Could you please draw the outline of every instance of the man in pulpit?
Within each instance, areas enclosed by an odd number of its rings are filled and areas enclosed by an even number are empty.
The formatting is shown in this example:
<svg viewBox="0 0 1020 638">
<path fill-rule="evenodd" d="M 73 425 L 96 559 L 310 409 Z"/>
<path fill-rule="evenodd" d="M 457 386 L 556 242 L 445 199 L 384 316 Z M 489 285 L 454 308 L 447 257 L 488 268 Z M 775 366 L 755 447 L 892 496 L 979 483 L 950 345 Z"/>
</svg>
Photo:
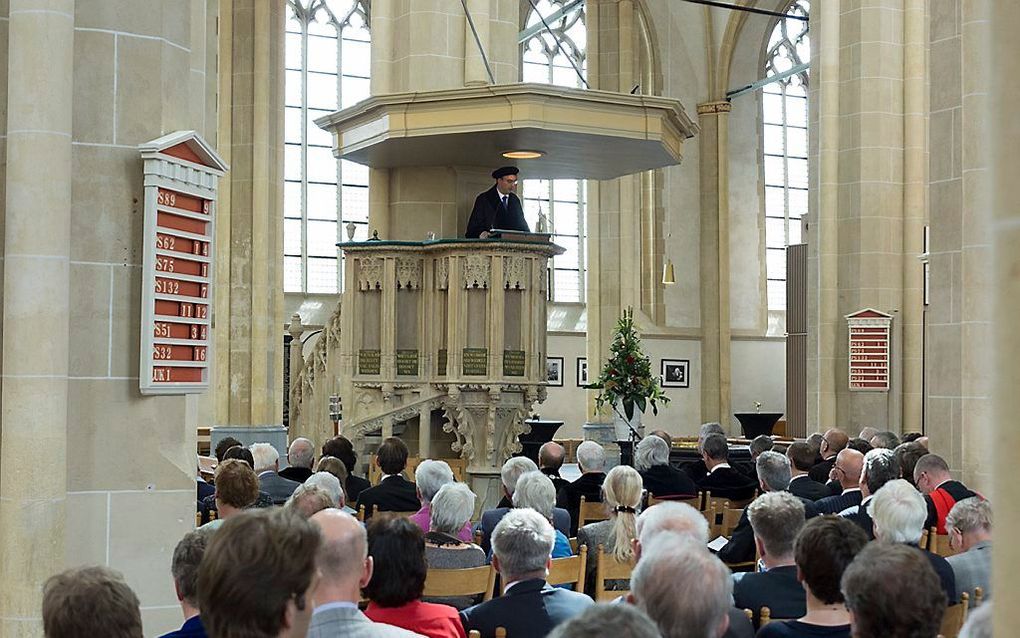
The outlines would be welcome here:
<svg viewBox="0 0 1020 638">
<path fill-rule="evenodd" d="M 465 236 L 469 238 L 488 238 L 490 228 L 530 232 L 530 228 L 524 217 L 521 201 L 516 194 L 519 170 L 513 166 L 505 166 L 493 171 L 492 177 L 496 180 L 494 186 L 476 197 Z"/>
</svg>

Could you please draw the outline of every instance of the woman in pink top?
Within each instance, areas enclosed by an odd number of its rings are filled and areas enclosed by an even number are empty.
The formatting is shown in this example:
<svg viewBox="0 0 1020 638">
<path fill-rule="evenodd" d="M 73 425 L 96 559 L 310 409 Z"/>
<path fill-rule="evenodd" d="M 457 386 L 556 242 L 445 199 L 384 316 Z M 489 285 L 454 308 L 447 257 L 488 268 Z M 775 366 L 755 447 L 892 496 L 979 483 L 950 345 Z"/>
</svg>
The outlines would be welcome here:
<svg viewBox="0 0 1020 638">
<path fill-rule="evenodd" d="M 364 591 L 370 602 L 365 613 L 372 621 L 393 625 L 433 638 L 467 638 L 457 610 L 446 605 L 421 602 L 427 571 L 424 536 L 420 528 L 406 518 L 383 514 L 373 517 L 368 525 L 368 550 L 374 564 L 372 577 Z"/>
<path fill-rule="evenodd" d="M 417 467 L 415 471 L 415 482 L 421 506 L 420 510 L 410 517 L 410 520 L 420 527 L 423 532 L 430 532 L 431 502 L 442 486 L 456 481 L 449 465 L 445 461 L 431 460 L 424 460 Z M 472 542 L 472 531 L 470 522 L 466 522 L 462 528 L 457 532 L 457 536 L 462 542 Z"/>
</svg>

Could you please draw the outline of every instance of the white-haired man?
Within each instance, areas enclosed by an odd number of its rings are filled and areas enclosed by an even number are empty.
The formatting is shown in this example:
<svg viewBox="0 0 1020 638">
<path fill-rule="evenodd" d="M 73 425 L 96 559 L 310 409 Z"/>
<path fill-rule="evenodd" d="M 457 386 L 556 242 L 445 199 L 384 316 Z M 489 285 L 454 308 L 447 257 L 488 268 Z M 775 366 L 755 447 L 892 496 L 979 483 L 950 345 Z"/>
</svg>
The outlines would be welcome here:
<svg viewBox="0 0 1020 638">
<path fill-rule="evenodd" d="M 865 453 L 860 481 L 862 500 L 860 504 L 842 510 L 839 515 L 847 518 L 864 529 L 870 540 L 874 539 L 873 522 L 869 512 L 870 504 L 878 490 L 888 482 L 900 477 L 900 466 L 895 453 L 891 450 L 883 448 L 877 448 Z"/>
<path fill-rule="evenodd" d="M 870 504 L 870 510 L 876 540 L 908 545 L 923 553 L 938 576 L 950 604 L 957 602 L 955 577 L 951 567 L 945 558 L 919 547 L 927 511 L 923 497 L 910 483 L 902 479 L 896 479 L 888 482 L 878 490 Z"/>
<path fill-rule="evenodd" d="M 592 599 L 582 594 L 548 585 L 545 579 L 551 566 L 551 554 L 555 540 L 555 531 L 544 516 L 528 508 L 510 510 L 495 528 L 492 538 L 494 567 L 499 571 L 504 584 L 502 596 L 462 611 L 461 620 L 466 631 L 478 630 L 484 638 L 494 636 L 497 627 L 505 628 L 509 636 L 543 638 L 558 624 L 579 614 L 594 604 Z"/>
<path fill-rule="evenodd" d="M 697 494 L 697 487 L 687 474 L 672 467 L 669 462 L 670 448 L 664 439 L 654 434 L 646 437 L 639 442 L 634 452 L 634 467 L 641 474 L 644 487 L 650 495 L 657 498 L 672 497 L 676 498 L 693 497 Z"/>
<path fill-rule="evenodd" d="M 583 441 L 576 450 L 577 463 L 582 473 L 580 477 L 561 489 L 557 496 L 557 506 L 567 510 L 571 518 L 570 536 L 576 536 L 578 524 L 580 502 L 582 495 L 587 502 L 602 502 L 602 485 L 605 479 L 605 452 L 602 446 L 593 441 Z"/>
<path fill-rule="evenodd" d="M 258 477 L 260 490 L 269 494 L 273 501 L 273 505 L 283 505 L 301 483 L 281 477 L 278 473 L 279 469 L 279 453 L 270 443 L 253 443 L 249 449 L 252 455 L 254 463 L 254 470 Z"/>
<path fill-rule="evenodd" d="M 946 559 L 954 571 L 957 596 L 966 591 L 973 600 L 975 588 L 981 587 L 986 597 L 991 596 L 992 521 L 992 510 L 989 502 L 978 497 L 970 497 L 956 503 L 947 515 L 946 527 L 949 532 L 951 547 L 960 552 Z"/>
<path fill-rule="evenodd" d="M 313 612 L 307 638 L 324 638 L 343 635 L 354 638 L 412 638 L 420 635 L 406 630 L 388 625 L 375 623 L 366 617 L 357 607 L 361 597 L 361 588 L 368 584 L 373 572 L 373 562 L 367 551 L 367 540 L 365 528 L 353 517 L 336 509 L 325 509 L 313 515 L 310 520 L 319 528 L 322 539 L 316 555 L 315 564 L 321 577 L 315 595 L 316 606 Z"/>
<path fill-rule="evenodd" d="M 431 516 L 431 502 L 435 496 L 444 485 L 455 482 L 454 475 L 449 465 L 444 461 L 430 459 L 422 461 L 415 470 L 415 483 L 421 507 L 418 511 L 408 518 L 425 532 L 429 532 Z M 462 542 L 472 542 L 472 532 L 469 522 L 462 529 L 458 530 L 456 535 Z"/>
<path fill-rule="evenodd" d="M 512 507 L 512 498 L 519 478 L 526 473 L 538 470 L 537 466 L 531 459 L 521 456 L 508 459 L 501 468 L 501 481 L 505 497 L 509 505 L 500 505 L 495 508 L 483 512 L 478 527 L 482 533 L 481 548 L 489 555 L 491 548 L 490 540 L 492 532 L 502 518 Z M 565 534 L 569 534 L 570 524 L 570 517 L 568 512 L 561 508 L 555 508 L 553 514 L 553 524 L 555 528 Z"/>
<path fill-rule="evenodd" d="M 314 459 L 314 446 L 310 440 L 302 436 L 293 440 L 288 449 L 287 455 L 288 467 L 278 472 L 281 477 L 303 484 L 313 473 Z"/>
<path fill-rule="evenodd" d="M 515 508 L 529 508 L 536 511 L 552 523 L 555 506 L 555 489 L 549 477 L 539 471 L 532 471 L 521 476 L 517 483 L 513 498 L 513 504 Z M 556 539 L 552 553 L 552 559 L 572 556 L 572 552 L 569 540 L 562 531 L 555 530 Z"/>
</svg>

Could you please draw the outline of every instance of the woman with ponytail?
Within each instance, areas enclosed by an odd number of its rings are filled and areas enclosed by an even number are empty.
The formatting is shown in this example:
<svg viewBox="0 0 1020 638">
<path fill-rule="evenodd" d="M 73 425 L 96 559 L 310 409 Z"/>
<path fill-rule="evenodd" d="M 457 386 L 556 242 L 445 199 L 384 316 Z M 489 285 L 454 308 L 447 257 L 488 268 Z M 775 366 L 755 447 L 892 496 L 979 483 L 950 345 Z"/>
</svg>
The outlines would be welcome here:
<svg viewBox="0 0 1020 638">
<path fill-rule="evenodd" d="M 598 546 L 602 544 L 604 553 L 613 557 L 622 562 L 629 562 L 633 560 L 633 540 L 636 536 L 636 520 L 643 494 L 643 481 L 641 476 L 633 467 L 620 465 L 610 470 L 605 479 L 602 487 L 604 504 L 610 517 L 606 520 L 588 524 L 578 530 L 578 545 L 585 545 L 589 548 L 587 566 L 589 585 L 587 591 L 593 591 L 593 580 Z M 621 581 L 620 588 L 627 589 L 626 581 Z"/>
</svg>

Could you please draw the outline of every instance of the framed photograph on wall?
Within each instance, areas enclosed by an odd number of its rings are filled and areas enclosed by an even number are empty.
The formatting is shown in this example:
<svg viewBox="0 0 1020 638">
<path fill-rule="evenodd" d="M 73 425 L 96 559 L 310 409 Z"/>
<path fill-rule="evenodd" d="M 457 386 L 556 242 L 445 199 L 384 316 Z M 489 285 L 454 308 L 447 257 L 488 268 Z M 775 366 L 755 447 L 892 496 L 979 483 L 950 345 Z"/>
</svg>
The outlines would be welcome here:
<svg viewBox="0 0 1020 638">
<path fill-rule="evenodd" d="M 689 388 L 689 360 L 683 360 L 661 359 L 661 383 L 662 387 Z"/>
<path fill-rule="evenodd" d="M 576 361 L 576 382 L 578 387 L 582 387 L 588 384 L 588 369 L 586 357 L 579 357 Z"/>
<path fill-rule="evenodd" d="M 563 376 L 564 357 L 547 357 L 547 379 L 548 385 L 553 386 L 561 387 L 564 385 Z"/>
</svg>

